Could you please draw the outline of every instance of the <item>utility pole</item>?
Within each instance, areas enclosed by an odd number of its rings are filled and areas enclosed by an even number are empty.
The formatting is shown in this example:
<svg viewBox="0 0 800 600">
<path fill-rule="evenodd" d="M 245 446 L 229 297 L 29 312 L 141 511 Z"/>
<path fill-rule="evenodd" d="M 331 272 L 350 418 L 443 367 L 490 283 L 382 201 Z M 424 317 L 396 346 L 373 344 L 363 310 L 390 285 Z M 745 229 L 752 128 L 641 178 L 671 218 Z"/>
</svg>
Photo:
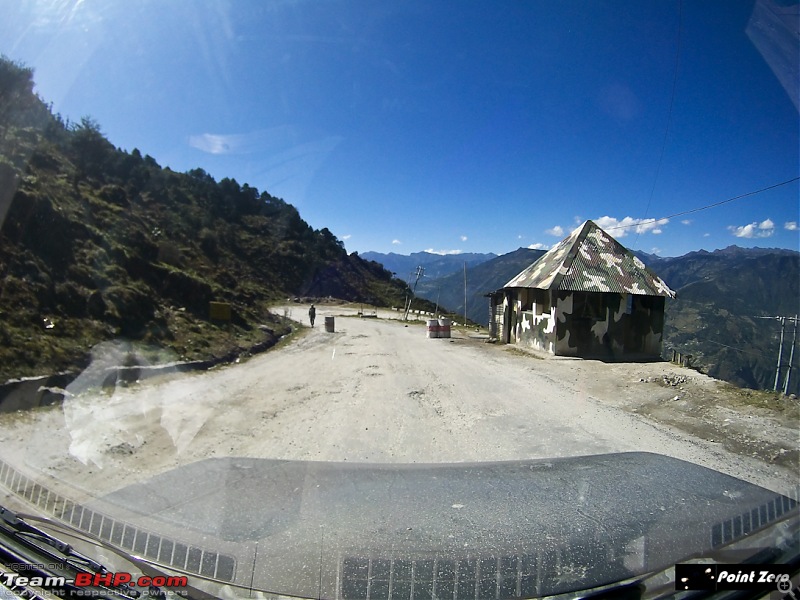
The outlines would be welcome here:
<svg viewBox="0 0 800 600">
<path fill-rule="evenodd" d="M 778 392 L 778 387 L 780 378 L 782 355 L 784 337 L 785 323 L 785 317 L 779 317 L 781 325 L 781 329 L 779 347 L 776 371 L 775 381 L 773 390 Z"/>
<path fill-rule="evenodd" d="M 799 315 L 793 316 L 756 316 L 753 318 L 764 319 L 776 319 L 780 322 L 781 326 L 775 378 L 773 387 L 773 391 L 778 392 L 779 390 L 785 332 L 785 325 L 787 320 L 794 322 L 794 330 L 789 360 L 783 386 L 783 393 L 788 396 L 790 377 L 794 355 L 794 348 L 796 344 L 798 319 Z"/>
<path fill-rule="evenodd" d="M 424 269 L 422 266 L 418 266 L 415 273 L 416 276 L 413 288 L 406 307 L 405 309 L 404 320 L 407 320 L 408 316 L 415 293 L 416 287 L 419 280 L 424 274 Z"/>
<path fill-rule="evenodd" d="M 797 335 L 798 319 L 798 315 L 795 315 L 794 320 L 794 325 L 793 336 L 788 365 L 784 382 L 784 389 L 783 391 L 784 395 L 788 395 L 789 391 L 790 376 L 792 368 L 795 347 L 796 343 Z"/>
<path fill-rule="evenodd" d="M 464 326 L 467 327 L 467 264 L 465 260 L 464 265 Z"/>
</svg>

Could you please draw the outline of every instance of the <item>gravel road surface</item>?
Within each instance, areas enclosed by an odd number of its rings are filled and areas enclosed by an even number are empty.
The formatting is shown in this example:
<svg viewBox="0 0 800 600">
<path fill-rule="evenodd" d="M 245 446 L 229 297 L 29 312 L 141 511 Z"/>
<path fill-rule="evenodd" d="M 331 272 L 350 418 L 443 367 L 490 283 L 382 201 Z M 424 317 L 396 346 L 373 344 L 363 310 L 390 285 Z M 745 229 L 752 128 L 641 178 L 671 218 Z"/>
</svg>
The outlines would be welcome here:
<svg viewBox="0 0 800 600">
<path fill-rule="evenodd" d="M 475 333 L 455 330 L 452 339 L 427 339 L 424 326 L 393 320 L 397 313 L 381 312 L 381 318 L 358 318 L 354 309 L 322 305 L 317 312 L 317 326 L 283 347 L 238 364 L 202 373 L 176 375 L 103 392 L 86 393 L 69 398 L 63 405 L 0 416 L 0 456 L 35 473 L 43 473 L 93 495 L 206 457 L 237 456 L 332 461 L 424 463 L 544 458 L 629 451 L 650 451 L 697 463 L 783 493 L 797 483 L 797 471 L 753 453 L 731 451 L 712 435 L 696 435 L 640 414 L 640 407 L 674 395 L 676 391 L 651 382 L 661 377 L 683 377 L 680 395 L 692 385 L 711 393 L 719 382 L 666 363 L 611 364 L 573 359 L 540 359 L 509 347 L 488 344 Z M 796 411 L 780 419 L 758 414 L 728 414 L 747 425 L 747 433 L 784 452 L 796 451 L 799 442 Z M 307 306 L 294 305 L 285 309 L 298 320 L 306 320 Z M 335 315 L 335 333 L 324 332 L 325 316 Z M 689 416 L 693 407 L 675 402 L 673 410 Z"/>
</svg>

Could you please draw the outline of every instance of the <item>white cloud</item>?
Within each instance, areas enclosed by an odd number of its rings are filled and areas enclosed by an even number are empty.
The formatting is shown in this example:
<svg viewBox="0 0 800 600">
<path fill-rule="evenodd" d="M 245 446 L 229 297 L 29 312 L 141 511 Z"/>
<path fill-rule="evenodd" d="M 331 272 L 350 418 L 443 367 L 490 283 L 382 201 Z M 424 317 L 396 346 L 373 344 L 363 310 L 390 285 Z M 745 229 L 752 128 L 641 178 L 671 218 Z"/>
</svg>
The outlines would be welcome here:
<svg viewBox="0 0 800 600">
<path fill-rule="evenodd" d="M 732 232 L 734 236 L 741 238 L 752 238 L 757 237 L 758 232 L 757 223 L 752 223 L 745 226 L 729 226 L 728 229 Z"/>
<path fill-rule="evenodd" d="M 468 237 L 465 235 L 461 235 L 460 238 L 461 241 L 464 242 L 468 240 Z"/>
<path fill-rule="evenodd" d="M 772 236 L 775 231 L 775 223 L 768 218 L 761 222 L 753 222 L 744 226 L 729 226 L 728 228 L 735 237 L 751 239 L 752 238 L 764 238 Z"/>
<path fill-rule="evenodd" d="M 456 255 L 461 254 L 462 250 L 435 250 L 430 248 L 423 251 L 431 254 L 444 255 Z"/>
<path fill-rule="evenodd" d="M 796 222 L 787 222 L 784 224 L 784 228 L 789 231 L 796 231 L 800 228 L 798 228 L 798 223 Z"/>
<path fill-rule="evenodd" d="M 657 247 L 653 247 L 651 250 L 651 254 L 655 254 L 657 255 L 661 253 L 662 251 L 663 250 Z"/>
<path fill-rule="evenodd" d="M 703 237 L 710 237 L 711 234 L 709 233 L 705 233 L 704 232 Z"/>
<path fill-rule="evenodd" d="M 348 240 L 353 236 L 350 234 L 349 234 L 342 236 L 341 240 L 342 239 L 344 241 Z"/>
<path fill-rule="evenodd" d="M 603 217 L 594 219 L 595 224 L 604 230 L 608 230 L 613 228 L 619 225 L 619 221 L 615 218 L 605 216 Z M 612 232 L 615 236 L 620 237 L 624 237 L 625 233 L 624 231 L 617 234 L 616 232 Z"/>
<path fill-rule="evenodd" d="M 527 247 L 528 249 L 541 250 L 545 250 L 549 249 L 549 246 L 545 244 L 539 243 L 534 243 L 536 244 L 532 244 Z"/>
<path fill-rule="evenodd" d="M 394 245 L 401 245 L 402 243 L 401 241 L 397 239 L 393 239 L 391 243 Z"/>
<path fill-rule="evenodd" d="M 550 229 L 545 230 L 545 233 L 552 236 L 561 237 L 564 235 L 564 230 L 561 226 L 557 225 L 556 226 Z"/>
<path fill-rule="evenodd" d="M 594 220 L 595 223 L 615 238 L 621 238 L 632 232 L 639 234 L 650 232 L 657 235 L 663 233 L 662 225 L 663 226 L 669 223 L 669 219 L 640 219 L 627 216 L 621 220 L 608 216 L 604 216 Z"/>
<path fill-rule="evenodd" d="M 688 226 L 689 225 L 693 222 L 691 219 L 685 219 L 681 221 L 681 223 Z"/>
<path fill-rule="evenodd" d="M 202 134 L 189 136 L 189 145 L 194 148 L 212 154 L 228 154 L 236 152 L 241 143 L 242 136 L 234 135 L 224 135 L 206 133 Z"/>
<path fill-rule="evenodd" d="M 299 155 L 306 153 L 328 152 L 340 142 L 342 138 L 331 137 L 314 140 L 305 140 L 298 130 L 294 127 L 286 125 L 267 129 L 253 131 L 245 133 L 231 134 L 202 133 L 189 136 L 188 141 L 189 146 L 198 150 L 212 154 L 240 154 L 263 153 L 270 155 L 277 153 L 283 154 L 289 152 L 294 159 Z"/>
<path fill-rule="evenodd" d="M 244 133 L 199 133 L 188 137 L 187 142 L 189 146 L 197 150 L 218 156 L 241 156 L 248 155 L 254 158 L 251 163 L 259 165 L 252 174 L 270 193 L 278 197 L 291 198 L 293 204 L 302 203 L 307 189 L 319 168 L 324 164 L 330 154 L 344 138 L 338 136 L 312 137 L 293 126 L 287 125 Z"/>
</svg>

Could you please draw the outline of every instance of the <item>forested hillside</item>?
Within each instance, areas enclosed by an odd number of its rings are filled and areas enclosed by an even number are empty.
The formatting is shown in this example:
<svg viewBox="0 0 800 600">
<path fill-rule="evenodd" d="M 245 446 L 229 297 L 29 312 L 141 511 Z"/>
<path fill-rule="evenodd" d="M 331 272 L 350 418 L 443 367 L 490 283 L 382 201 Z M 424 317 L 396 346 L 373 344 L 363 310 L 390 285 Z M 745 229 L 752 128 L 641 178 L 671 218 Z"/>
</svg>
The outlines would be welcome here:
<svg viewBox="0 0 800 600">
<path fill-rule="evenodd" d="M 270 344 L 289 330 L 288 325 L 266 311 L 270 303 L 288 296 L 333 297 L 382 305 L 402 305 L 406 285 L 377 264 L 346 253 L 342 243 L 327 229 L 313 230 L 288 202 L 230 178 L 217 181 L 199 168 L 182 174 L 160 166 L 156 160 L 136 149 L 129 152 L 117 148 L 102 134 L 101 125 L 86 117 L 76 124 L 65 120 L 33 93 L 33 70 L 0 58 L 0 382 L 8 378 L 79 368 L 87 361 L 91 347 L 102 340 L 125 338 L 164 349 L 177 358 L 200 358 L 231 353 L 256 344 Z M 232 323 L 209 320 L 209 305 L 213 301 L 231 304 Z"/>
<path fill-rule="evenodd" d="M 733 246 L 723 250 L 694 252 L 681 257 L 657 260 L 650 265 L 677 293 L 677 298 L 668 302 L 665 329 L 665 357 L 674 348 L 692 356 L 692 365 L 713 376 L 746 387 L 772 390 L 775 380 L 781 326 L 777 319 L 767 317 L 793 316 L 800 312 L 800 253 L 778 249 L 744 249 Z M 792 342 L 792 325 L 787 323 L 782 360 L 780 386 L 782 390 Z M 800 370 L 796 369 L 800 356 L 795 350 L 793 371 L 789 392 L 797 394 L 800 389 Z"/>
</svg>

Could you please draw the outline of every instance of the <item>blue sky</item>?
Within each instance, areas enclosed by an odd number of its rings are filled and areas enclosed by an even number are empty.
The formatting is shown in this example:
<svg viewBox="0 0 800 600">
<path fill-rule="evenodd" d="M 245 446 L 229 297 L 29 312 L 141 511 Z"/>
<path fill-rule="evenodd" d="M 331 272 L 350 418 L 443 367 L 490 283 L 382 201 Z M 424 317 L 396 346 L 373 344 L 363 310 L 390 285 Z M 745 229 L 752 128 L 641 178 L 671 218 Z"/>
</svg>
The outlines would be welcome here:
<svg viewBox="0 0 800 600">
<path fill-rule="evenodd" d="M 231 177 L 285 199 L 315 228 L 329 227 L 351 251 L 507 252 L 522 246 L 549 247 L 588 217 L 607 228 L 680 213 L 799 177 L 797 5 L 785 2 L 683 1 L 482 2 L 262 1 L 0 0 L 0 53 L 34 68 L 38 93 L 66 118 L 94 117 L 113 144 L 128 150 L 137 148 L 178 172 L 201 166 L 216 178 Z M 667 256 L 731 245 L 798 248 L 798 182 L 704 211 L 610 231 L 626 246 Z"/>
</svg>

